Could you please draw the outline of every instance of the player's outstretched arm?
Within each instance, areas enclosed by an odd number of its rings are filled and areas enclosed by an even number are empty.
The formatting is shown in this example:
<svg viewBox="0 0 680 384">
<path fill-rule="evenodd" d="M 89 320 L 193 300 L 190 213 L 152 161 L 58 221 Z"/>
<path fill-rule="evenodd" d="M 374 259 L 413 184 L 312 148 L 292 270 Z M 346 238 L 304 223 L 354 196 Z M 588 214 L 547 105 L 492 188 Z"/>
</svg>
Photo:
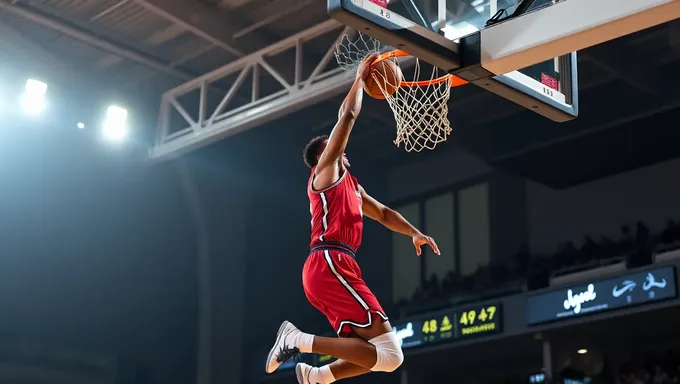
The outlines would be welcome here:
<svg viewBox="0 0 680 384">
<path fill-rule="evenodd" d="M 326 168 L 330 167 L 335 167 L 339 158 L 343 155 L 353 126 L 360 111 L 363 98 L 363 91 L 364 81 L 370 74 L 371 67 L 370 66 L 377 56 L 377 54 L 369 54 L 358 67 L 356 78 L 354 83 L 343 102 L 340 109 L 338 120 L 330 135 L 327 145 L 319 159 L 316 170 L 317 175 Z"/>
<path fill-rule="evenodd" d="M 397 232 L 412 237 L 416 252 L 419 257 L 422 253 L 421 246 L 426 244 L 430 246 L 437 255 L 441 255 L 436 243 L 433 238 L 423 234 L 396 211 L 384 205 L 366 193 L 362 186 L 360 188 L 363 204 L 363 211 L 364 215 L 379 222 L 392 231 Z"/>
</svg>

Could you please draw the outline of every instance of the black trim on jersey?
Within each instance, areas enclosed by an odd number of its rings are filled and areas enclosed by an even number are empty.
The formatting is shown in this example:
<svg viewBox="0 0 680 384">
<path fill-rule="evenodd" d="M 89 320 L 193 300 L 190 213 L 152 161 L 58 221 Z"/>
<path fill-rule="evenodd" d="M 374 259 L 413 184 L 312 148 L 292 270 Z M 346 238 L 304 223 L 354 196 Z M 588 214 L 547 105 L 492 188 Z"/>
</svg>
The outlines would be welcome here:
<svg viewBox="0 0 680 384">
<path fill-rule="evenodd" d="M 343 243 L 335 241 L 326 241 L 313 244 L 310 249 L 310 253 L 327 250 L 331 250 L 344 253 L 351 256 L 356 259 L 356 253 L 354 249 L 347 245 Z"/>
<path fill-rule="evenodd" d="M 322 228 L 323 228 L 322 232 L 319 237 L 319 240 L 323 242 L 325 239 L 324 240 L 324 235 L 328 228 L 327 217 L 328 217 L 329 209 L 328 203 L 325 192 L 321 192 L 320 197 L 322 201 L 323 214 L 322 219 Z"/>
<path fill-rule="evenodd" d="M 312 177 L 312 179 L 309 184 L 309 188 L 311 192 L 317 194 L 321 193 L 326 192 L 340 184 L 344 179 L 348 173 L 348 172 L 343 166 L 343 174 L 330 186 L 324 189 L 316 191 L 313 187 L 313 182 L 315 178 L 316 175 L 315 170 Z"/>
</svg>

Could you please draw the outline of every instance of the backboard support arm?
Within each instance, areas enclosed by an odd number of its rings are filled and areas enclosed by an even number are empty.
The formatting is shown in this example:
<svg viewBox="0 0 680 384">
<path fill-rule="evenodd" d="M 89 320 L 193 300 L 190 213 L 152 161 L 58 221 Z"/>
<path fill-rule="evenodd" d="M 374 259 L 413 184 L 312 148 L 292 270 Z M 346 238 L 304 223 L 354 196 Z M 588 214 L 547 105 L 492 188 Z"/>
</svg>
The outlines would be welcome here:
<svg viewBox="0 0 680 384">
<path fill-rule="evenodd" d="M 495 75 L 504 74 L 580 50 L 676 19 L 680 17 L 680 0 L 638 0 L 632 1 L 610 0 L 569 0 L 559 2 L 498 23 L 473 34 L 480 45 L 478 63 L 486 70 Z M 461 45 L 465 45 L 466 41 L 477 44 L 469 36 L 461 39 Z M 474 62 L 475 58 L 468 57 L 465 61 L 469 63 Z"/>
</svg>

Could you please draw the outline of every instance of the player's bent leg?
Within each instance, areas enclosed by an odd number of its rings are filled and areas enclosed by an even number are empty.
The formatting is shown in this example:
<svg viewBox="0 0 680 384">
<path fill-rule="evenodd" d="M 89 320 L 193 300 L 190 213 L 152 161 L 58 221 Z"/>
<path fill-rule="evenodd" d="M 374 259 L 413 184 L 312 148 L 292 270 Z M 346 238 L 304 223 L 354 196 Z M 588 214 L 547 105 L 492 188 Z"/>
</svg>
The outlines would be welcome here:
<svg viewBox="0 0 680 384">
<path fill-rule="evenodd" d="M 360 366 L 371 371 L 391 372 L 397 369 L 403 361 L 403 354 L 401 350 L 400 342 L 392 330 L 388 321 L 374 321 L 371 326 L 364 328 L 352 326 L 353 333 L 359 338 L 337 338 L 314 337 L 312 352 L 320 354 L 327 354 Z M 334 376 L 341 376 L 342 372 L 334 372 Z"/>
<path fill-rule="evenodd" d="M 335 362 L 321 367 L 313 367 L 304 363 L 298 363 L 296 367 L 296 376 L 299 384 L 329 384 L 342 379 L 358 376 L 371 372 L 369 369 L 353 364 L 343 360 L 336 360 Z"/>
<path fill-rule="evenodd" d="M 344 379 L 359 376 L 371 372 L 370 369 L 365 368 L 349 362 L 344 360 L 337 360 L 332 363 L 328 365 L 328 369 L 336 380 Z"/>
<path fill-rule="evenodd" d="M 298 363 L 296 366 L 296 375 L 299 384 L 329 384 L 338 380 L 362 375 L 371 372 L 368 369 L 344 360 L 337 360 L 329 364 L 321 367 L 313 367 L 304 363 Z M 360 337 L 352 331 L 347 337 L 356 338 Z"/>
<path fill-rule="evenodd" d="M 352 327 L 353 330 L 348 337 L 361 339 L 363 337 L 369 338 L 368 343 L 373 345 L 375 349 L 375 363 L 372 368 L 363 367 L 345 360 L 337 360 L 330 364 L 317 368 L 304 363 L 298 363 L 294 370 L 299 384 L 329 384 L 342 379 L 363 375 L 372 371 L 379 371 L 392 372 L 400 365 L 403 360 L 400 343 L 397 339 L 388 323 L 381 325 L 379 321 L 373 323 L 372 327 L 366 328 Z M 393 342 L 391 336 L 395 336 Z M 389 356 L 394 356 L 394 358 L 389 358 Z M 330 339 L 333 340 L 342 340 L 340 339 Z"/>
<path fill-rule="evenodd" d="M 377 360 L 377 356 L 375 346 L 367 341 L 359 338 L 336 338 L 315 336 L 313 343 L 312 352 L 324 355 L 330 355 L 339 359 L 345 360 L 370 370 L 375 364 Z"/>
<path fill-rule="evenodd" d="M 276 340 L 269 353 L 265 369 L 267 373 L 272 373 L 283 363 L 300 353 L 307 353 L 312 352 L 320 354 L 326 354 L 362 367 L 367 370 L 391 372 L 397 368 L 403 360 L 399 343 L 388 322 L 375 321 L 369 328 L 355 328 L 354 333 L 359 337 L 347 338 L 332 338 L 316 336 L 302 332 L 289 322 L 284 320 L 277 333 Z M 349 377 L 350 373 L 342 371 L 351 367 L 340 364 L 336 364 L 334 368 L 339 371 L 333 373 L 333 377 Z M 367 341 L 363 338 L 372 338 Z"/>
<path fill-rule="evenodd" d="M 404 357 L 401 347 L 401 342 L 393 331 L 389 322 L 375 321 L 370 327 L 366 328 L 352 327 L 354 333 L 358 336 L 366 340 L 375 347 L 376 353 L 376 362 L 374 366 L 370 368 L 371 371 L 388 372 L 393 372 L 403 363 Z"/>
</svg>

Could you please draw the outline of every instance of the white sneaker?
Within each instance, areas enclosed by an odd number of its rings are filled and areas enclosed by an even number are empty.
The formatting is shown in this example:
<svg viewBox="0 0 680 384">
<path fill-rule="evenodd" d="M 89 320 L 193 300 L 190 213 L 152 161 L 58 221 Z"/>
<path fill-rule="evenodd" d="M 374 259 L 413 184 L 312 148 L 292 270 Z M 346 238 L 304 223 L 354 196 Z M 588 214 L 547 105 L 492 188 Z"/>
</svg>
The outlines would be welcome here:
<svg viewBox="0 0 680 384">
<path fill-rule="evenodd" d="M 316 384 L 309 381 L 310 374 L 313 368 L 313 367 L 307 364 L 303 363 L 298 363 L 295 368 L 296 376 L 298 383 L 299 384 Z"/>
<path fill-rule="evenodd" d="M 301 332 L 294 325 L 287 321 L 284 321 L 281 325 L 278 331 L 275 343 L 269 353 L 265 369 L 268 374 L 273 373 L 282 364 L 288 360 L 298 355 L 300 352 L 299 348 L 294 343 L 294 341 Z"/>
</svg>

